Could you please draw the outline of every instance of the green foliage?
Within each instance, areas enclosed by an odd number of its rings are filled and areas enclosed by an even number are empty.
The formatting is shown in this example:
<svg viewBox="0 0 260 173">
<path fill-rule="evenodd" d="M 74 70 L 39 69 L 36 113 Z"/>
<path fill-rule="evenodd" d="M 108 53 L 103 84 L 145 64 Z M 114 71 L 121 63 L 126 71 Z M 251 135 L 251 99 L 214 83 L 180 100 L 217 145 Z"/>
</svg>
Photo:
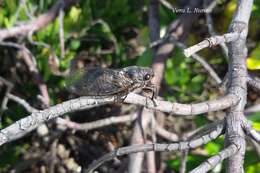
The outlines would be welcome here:
<svg viewBox="0 0 260 173">
<path fill-rule="evenodd" d="M 168 95 L 166 92 L 166 97 L 170 100 L 177 100 L 183 102 L 185 102 L 193 100 L 190 93 L 194 93 L 191 95 L 194 97 L 201 92 L 202 88 L 201 86 L 205 80 L 204 76 L 200 74 L 194 74 L 193 69 L 195 66 L 194 62 L 190 59 L 185 57 L 180 49 L 175 49 L 175 53 L 172 57 L 167 60 L 166 65 L 165 78 L 166 82 L 170 88 L 171 89 L 178 92 L 175 92 L 174 96 L 172 95 Z"/>
<path fill-rule="evenodd" d="M 83 52 L 87 52 L 87 55 L 81 57 L 87 66 L 97 65 L 116 68 L 119 68 L 131 65 L 148 66 L 152 65 L 152 54 L 149 45 L 150 41 L 149 38 L 148 19 L 147 14 L 149 1 L 131 0 L 108 0 L 104 1 L 92 0 L 85 0 L 65 11 L 63 22 L 64 26 L 65 53 L 65 57 L 61 58 L 59 34 L 59 23 L 58 18 L 43 29 L 34 33 L 32 37 L 33 41 L 39 43 L 36 45 L 31 43 L 27 40 L 25 44 L 36 58 L 37 66 L 47 85 L 52 105 L 61 101 L 58 95 L 64 91 L 65 78 L 61 76 L 56 76 L 53 72 L 50 64 L 50 60 L 54 55 L 57 68 L 62 72 L 70 68 L 70 61 L 74 58 L 79 56 Z M 207 90 L 204 86 L 209 85 L 210 77 L 202 72 L 202 66 L 190 58 L 186 58 L 180 49 L 175 48 L 173 54 L 167 59 L 163 85 L 163 95 L 165 99 L 184 103 L 204 100 L 212 95 L 216 95 L 215 93 Z M 4 0 L 0 7 L 0 28 L 9 28 L 31 20 L 23 6 L 17 13 L 20 1 L 16 0 Z M 212 14 L 216 30 L 218 33 L 222 34 L 226 32 L 236 6 L 236 0 L 230 0 L 225 3 L 222 0 L 218 5 L 224 9 Z M 204 155 L 194 153 L 189 155 L 187 165 L 189 170 L 196 167 L 207 158 L 215 154 L 223 148 L 223 137 L 217 140 L 209 143 L 202 148 Z M 39 93 L 38 87 L 32 82 L 31 77 L 26 76 L 29 71 L 21 72 L 25 77 L 16 81 L 17 91 L 22 97 L 37 107 L 37 102 L 36 97 Z M 0 172 L 5 168 L 17 162 L 22 152 L 28 148 L 27 144 L 23 145 L 11 145 L 1 149 L 0 160 Z M 217 51 L 212 50 L 206 51 L 199 52 L 207 59 L 208 63 L 218 70 L 218 74 L 223 74 L 226 70 L 227 65 L 222 55 Z M 56 1 L 52 0 L 28 0 L 26 4 L 30 14 L 36 17 L 49 10 Z M 28 114 L 22 107 L 15 104 L 11 104 L 8 111 L 4 112 L 1 129 Z M 250 39 L 256 42 L 259 41 L 259 31 L 260 1 L 256 0 L 253 7 L 253 15 L 251 19 L 249 29 Z M 161 35 L 166 32 L 168 26 L 178 15 L 161 5 L 160 8 L 160 17 Z M 257 173 L 260 169 L 259 160 L 253 150 L 250 148 L 246 155 L 246 159 L 245 164 L 247 173 Z M 260 62 L 260 46 L 258 45 L 248 51 L 251 53 L 247 60 L 248 69 L 259 70 Z M 190 33 L 187 41 L 188 45 L 201 41 L 205 36 L 200 34 L 201 29 L 196 29 L 196 26 L 205 27 L 200 18 Z M 167 162 L 168 167 L 173 170 L 178 171 L 180 164 L 177 155 L 173 154 L 174 159 L 169 159 Z M 258 113 L 249 116 L 249 118 L 256 129 L 260 130 L 260 117 Z M 206 116 L 201 116 L 194 119 L 194 122 L 197 128 L 210 122 Z M 11 59 L 11 55 L 5 54 L 1 51 L 2 57 L 0 61 L 1 68 L 5 66 L 4 59 Z M 168 1 L 177 5 L 179 1 L 172 0 Z M 224 167 L 220 165 L 222 172 Z"/>
<path fill-rule="evenodd" d="M 253 50 L 250 55 L 247 59 L 247 65 L 248 69 L 253 70 L 259 70 L 260 68 L 260 44 L 254 49 Z"/>
</svg>

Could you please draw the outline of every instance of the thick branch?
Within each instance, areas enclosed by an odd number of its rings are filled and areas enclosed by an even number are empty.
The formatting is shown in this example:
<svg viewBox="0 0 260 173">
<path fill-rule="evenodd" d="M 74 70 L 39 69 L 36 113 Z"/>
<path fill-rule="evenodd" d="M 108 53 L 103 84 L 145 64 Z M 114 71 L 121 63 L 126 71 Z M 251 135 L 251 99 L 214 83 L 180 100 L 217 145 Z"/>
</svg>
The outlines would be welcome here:
<svg viewBox="0 0 260 173">
<path fill-rule="evenodd" d="M 230 146 L 231 144 L 235 144 L 241 146 L 236 154 L 231 156 L 227 160 L 226 172 L 239 173 L 243 173 L 244 171 L 243 167 L 245 151 L 246 146 L 245 139 L 245 135 L 241 124 L 244 118 L 244 108 L 246 104 L 247 100 L 247 70 L 246 63 L 247 53 L 246 40 L 248 32 L 248 24 L 252 9 L 253 0 L 237 0 L 237 8 L 233 16 L 233 18 L 229 28 L 229 33 L 240 33 L 238 39 L 233 41 L 228 45 L 230 62 L 229 67 L 229 82 L 228 93 L 233 93 L 237 95 L 240 99 L 239 103 L 229 109 L 226 119 L 227 121 L 226 127 L 225 142 L 225 146 Z"/>
<path fill-rule="evenodd" d="M 5 143 L 19 138 L 30 132 L 41 124 L 59 116 L 64 114 L 65 113 L 75 111 L 92 108 L 93 107 L 112 102 L 116 99 L 115 97 L 111 97 L 99 99 L 95 99 L 87 97 L 80 97 L 80 98 L 67 101 L 56 105 L 42 111 L 37 111 L 32 113 L 31 115 L 21 119 L 17 121 L 13 124 L 5 128 L 0 131 L 0 145 L 1 145 Z"/>
<path fill-rule="evenodd" d="M 98 98 L 88 97 L 82 97 L 64 102 L 56 105 L 44 110 L 34 112 L 29 116 L 17 121 L 13 124 L 0 131 L 0 145 L 10 141 L 14 140 L 23 136 L 28 133 L 34 129 L 42 123 L 49 121 L 49 120 L 70 112 L 87 109 L 105 104 L 110 103 L 117 101 L 117 96 L 113 96 L 111 97 Z M 201 103 L 193 104 L 185 104 L 173 103 L 165 101 L 154 100 L 156 106 L 152 101 L 145 97 L 133 93 L 129 93 L 124 102 L 146 106 L 149 108 L 165 112 L 183 115 L 193 115 L 207 112 L 208 111 L 214 111 L 224 109 L 236 104 L 236 97 L 233 95 L 228 95 L 222 98 L 215 100 Z"/>
<path fill-rule="evenodd" d="M 225 109 L 233 105 L 236 105 L 237 101 L 237 96 L 233 95 L 235 94 L 230 94 L 215 100 L 198 103 L 192 104 L 185 104 L 166 102 L 168 101 L 153 100 L 153 101 L 145 97 L 135 94 L 130 93 L 132 94 L 128 94 L 127 98 L 125 100 L 126 103 L 130 103 L 145 106 L 148 108 L 161 111 L 163 112 L 175 114 L 180 115 L 195 115 L 204 113 L 212 111 L 221 110 Z"/>
</svg>

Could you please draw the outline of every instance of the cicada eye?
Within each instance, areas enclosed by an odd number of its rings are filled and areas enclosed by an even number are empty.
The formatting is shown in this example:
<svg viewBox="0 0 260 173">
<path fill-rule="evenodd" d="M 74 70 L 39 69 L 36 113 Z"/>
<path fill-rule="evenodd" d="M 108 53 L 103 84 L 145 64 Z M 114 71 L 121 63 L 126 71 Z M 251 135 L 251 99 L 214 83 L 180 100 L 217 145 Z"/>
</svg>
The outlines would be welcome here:
<svg viewBox="0 0 260 173">
<path fill-rule="evenodd" d="M 145 81 L 150 80 L 151 76 L 150 74 L 146 74 L 144 77 L 144 79 Z"/>
</svg>

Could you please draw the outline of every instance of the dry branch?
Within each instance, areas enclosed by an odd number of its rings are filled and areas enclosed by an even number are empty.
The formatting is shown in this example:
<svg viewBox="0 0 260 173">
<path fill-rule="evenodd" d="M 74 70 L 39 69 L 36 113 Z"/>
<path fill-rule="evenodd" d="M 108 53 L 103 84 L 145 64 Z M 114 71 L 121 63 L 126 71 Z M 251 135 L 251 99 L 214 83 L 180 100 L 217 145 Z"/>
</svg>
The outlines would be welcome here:
<svg viewBox="0 0 260 173">
<path fill-rule="evenodd" d="M 255 130 L 250 123 L 251 122 L 245 121 L 243 123 L 243 128 L 248 136 L 249 136 L 254 140 L 259 143 L 260 143 L 260 133 Z"/>
<path fill-rule="evenodd" d="M 115 124 L 128 122 L 133 121 L 137 118 L 137 113 L 132 114 L 120 116 L 116 116 L 98 120 L 96 121 L 85 123 L 79 123 L 73 122 L 69 120 L 60 118 L 57 119 L 57 123 L 60 125 L 63 125 L 74 130 L 82 130 L 87 131 L 102 127 Z"/>
<path fill-rule="evenodd" d="M 220 163 L 225 159 L 235 154 L 239 149 L 239 147 L 235 144 L 231 144 L 231 145 L 227 147 L 218 153 L 218 154 L 211 157 L 197 167 L 188 173 L 205 173 L 212 169 Z"/>
<path fill-rule="evenodd" d="M 197 52 L 203 49 L 203 48 L 215 46 L 219 44 L 226 43 L 228 43 L 234 41 L 238 39 L 240 34 L 239 32 L 231 32 L 233 33 L 228 33 L 221 36 L 215 36 L 208 38 L 207 38 L 203 41 L 184 50 L 184 54 L 187 58 L 188 57 Z"/>
<path fill-rule="evenodd" d="M 248 76 L 248 80 L 247 78 L 248 82 L 248 84 L 253 87 L 259 90 L 260 90 L 260 81 L 257 79 L 252 78 L 254 77 Z"/>
<path fill-rule="evenodd" d="M 43 28 L 56 18 L 60 8 L 64 7 L 66 8 L 77 2 L 77 0 L 58 0 L 52 8 L 45 13 L 41 15 L 37 18 L 25 24 L 18 26 L 13 27 L 9 29 L 1 29 L 0 32 L 0 41 L 10 37 L 22 36 L 26 36 L 27 35 L 31 32 L 37 31 Z"/>
<path fill-rule="evenodd" d="M 180 142 L 167 144 L 161 144 L 157 143 L 151 144 L 138 145 L 134 145 L 126 147 L 119 148 L 105 155 L 91 164 L 88 169 L 84 172 L 90 173 L 92 172 L 102 164 L 105 162 L 110 160 L 116 157 L 128 154 L 136 153 L 141 152 L 146 152 L 151 151 L 162 152 L 181 151 L 198 147 L 211 141 L 215 139 L 220 135 L 221 135 L 223 128 L 218 127 L 220 128 L 218 128 L 199 138 L 193 139 L 194 140 Z"/>
<path fill-rule="evenodd" d="M 248 24 L 252 9 L 253 0 L 237 0 L 237 7 L 229 27 L 229 33 L 239 33 L 239 37 L 228 44 L 229 54 L 229 79 L 228 77 L 229 82 L 228 93 L 236 93 L 240 100 L 238 104 L 231 107 L 228 112 L 226 118 L 226 123 L 225 146 L 229 146 L 235 144 L 240 146 L 239 151 L 235 154 L 227 158 L 226 165 L 227 163 L 226 170 L 227 172 L 238 173 L 244 172 L 243 167 L 245 151 L 246 146 L 245 139 L 245 134 L 242 128 L 242 124 L 244 117 L 244 109 L 247 102 L 247 78 L 248 74 L 246 64 L 247 53 L 246 40 L 248 32 Z"/>
<path fill-rule="evenodd" d="M 0 145 L 5 143 L 19 138 L 25 135 L 37 127 L 41 124 L 66 113 L 92 108 L 98 106 L 105 104 L 112 103 L 118 100 L 118 96 L 113 96 L 109 97 L 100 98 L 86 97 L 82 97 L 75 99 L 69 100 L 51 107 L 47 109 L 39 111 L 34 112 L 30 115 L 17 121 L 9 126 L 5 128 L 0 131 Z M 145 97 L 132 93 L 131 93 L 125 98 L 125 102 L 145 106 L 152 109 L 170 113 L 178 114 L 183 115 L 193 115 L 203 113 L 209 111 L 213 111 L 217 110 L 224 109 L 236 104 L 237 101 L 235 95 L 228 95 L 224 97 L 219 99 L 201 103 L 193 104 L 185 104 L 173 103 L 165 101 L 154 100 L 157 106 L 154 105 L 153 101 L 149 100 Z"/>
</svg>

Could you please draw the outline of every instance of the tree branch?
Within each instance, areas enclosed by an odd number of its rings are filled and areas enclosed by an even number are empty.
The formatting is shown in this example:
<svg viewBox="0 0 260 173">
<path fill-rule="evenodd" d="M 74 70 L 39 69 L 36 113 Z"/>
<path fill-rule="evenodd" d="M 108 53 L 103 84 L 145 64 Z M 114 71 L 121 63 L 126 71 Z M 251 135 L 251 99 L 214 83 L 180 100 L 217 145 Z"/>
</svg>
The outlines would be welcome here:
<svg viewBox="0 0 260 173">
<path fill-rule="evenodd" d="M 34 20 L 27 23 L 26 24 L 10 28 L 11 29 L 1 29 L 0 32 L 0 41 L 1 41 L 7 38 L 12 37 L 21 36 L 25 36 L 29 34 L 29 33 L 33 31 L 37 31 L 45 27 L 52 21 L 55 19 L 58 13 L 60 8 L 64 7 L 68 7 L 77 2 L 77 0 L 58 0 L 52 8 L 44 14 L 40 15 L 39 17 Z"/>
<path fill-rule="evenodd" d="M 249 85 L 252 86 L 252 87 L 257 89 L 260 90 L 260 81 L 256 79 L 255 80 L 252 76 L 248 76 L 247 80 Z"/>
<path fill-rule="evenodd" d="M 249 136 L 254 140 L 259 143 L 260 143 L 260 133 L 255 130 L 250 123 L 246 120 L 245 122 L 244 120 L 242 126 L 248 136 Z"/>
<path fill-rule="evenodd" d="M 23 136 L 31 131 L 41 124 L 66 113 L 92 108 L 98 106 L 105 104 L 114 102 L 118 100 L 118 96 L 112 96 L 110 97 L 99 98 L 87 97 L 82 97 L 75 99 L 69 100 L 51 107 L 47 109 L 40 111 L 33 112 L 31 115 L 21 119 L 17 121 L 13 124 L 5 128 L 0 131 L 0 145 L 10 141 L 14 140 Z M 208 111 L 212 111 L 224 109 L 236 104 L 236 97 L 233 95 L 228 95 L 222 98 L 215 100 L 194 104 L 185 104 L 173 103 L 165 101 L 154 100 L 156 107 L 152 100 L 148 101 L 146 97 L 132 93 L 129 93 L 125 99 L 125 102 L 128 103 L 142 105 L 155 110 L 159 110 L 165 112 L 183 115 L 193 115 L 207 112 Z"/>
<path fill-rule="evenodd" d="M 238 152 L 227 159 L 226 172 L 239 173 L 244 172 L 243 165 L 246 146 L 245 139 L 245 134 L 242 128 L 242 124 L 244 117 L 244 109 L 247 102 L 247 70 L 246 63 L 247 53 L 246 40 L 248 32 L 248 24 L 252 9 L 253 0 L 237 0 L 237 7 L 229 27 L 229 33 L 239 33 L 239 37 L 235 40 L 228 44 L 230 62 L 229 67 L 229 82 L 228 93 L 235 93 L 240 99 L 238 104 L 231 107 L 228 112 L 226 118 L 226 123 L 225 146 L 230 146 L 231 144 L 235 144 L 241 146 Z"/>
<path fill-rule="evenodd" d="M 44 110 L 40 111 L 33 112 L 31 115 L 21 119 L 17 121 L 9 126 L 5 128 L 0 131 L 0 145 L 4 144 L 4 143 L 12 141 L 21 137 L 33 130 L 41 124 L 59 116 L 64 114 L 65 113 L 75 111 L 92 108 L 93 107 L 98 106 L 115 101 L 117 99 L 116 97 L 112 97 L 96 99 L 91 98 L 87 97 L 82 97 L 75 99 L 64 102 L 56 105 Z"/>
<path fill-rule="evenodd" d="M 73 122 L 69 120 L 60 118 L 57 119 L 57 123 L 60 125 L 63 125 L 69 128 L 76 130 L 80 130 L 87 131 L 102 127 L 114 124 L 122 123 L 126 122 L 133 121 L 137 118 L 137 113 L 135 113 L 133 114 L 126 115 L 120 116 L 116 116 L 103 119 L 98 120 L 96 121 L 85 123 L 79 123 Z"/>
<path fill-rule="evenodd" d="M 208 38 L 207 38 L 203 41 L 184 50 L 184 54 L 187 58 L 188 57 L 197 52 L 207 47 L 210 47 L 215 46 L 219 44 L 233 42 L 231 41 L 236 41 L 239 37 L 240 33 L 236 32 L 230 32 L 232 33 L 227 33 L 221 36 L 215 36 Z"/>
<path fill-rule="evenodd" d="M 233 144 L 231 144 L 231 145 L 227 147 L 221 151 L 216 155 L 211 157 L 197 167 L 188 173 L 205 173 L 214 168 L 218 164 L 225 159 L 235 154 L 239 149 L 237 145 Z"/>
<path fill-rule="evenodd" d="M 207 112 L 226 109 L 227 108 L 233 105 L 235 105 L 238 101 L 238 97 L 232 93 L 223 97 L 214 100 L 202 102 L 201 103 L 189 104 L 171 103 L 171 102 L 156 100 L 155 98 L 153 101 L 148 99 L 145 97 L 135 94 L 131 93 L 126 97 L 125 102 L 128 103 L 140 105 L 145 106 L 148 108 L 161 111 L 163 112 L 175 114 L 180 115 L 194 115 L 201 114 Z"/>
<path fill-rule="evenodd" d="M 217 84 L 221 84 L 222 82 L 221 78 L 218 75 L 212 67 L 199 55 L 195 53 L 191 55 L 192 59 L 196 60 L 196 61 L 202 65 L 202 66 L 209 74 L 217 83 Z M 185 50 L 186 46 L 187 45 L 182 44 L 184 43 L 179 42 L 173 38 L 171 36 L 170 40 L 174 42 L 176 45 L 177 46 L 184 50 Z"/>
<path fill-rule="evenodd" d="M 49 106 L 49 100 L 50 100 L 48 92 L 47 86 L 44 82 L 41 75 L 40 74 L 38 70 L 36 65 L 36 61 L 34 55 L 24 46 L 16 43 L 10 42 L 1 42 L 0 40 L 0 45 L 12 47 L 19 49 L 21 51 L 22 57 L 29 70 L 32 75 L 33 79 L 33 81 L 37 84 L 41 94 L 41 100 L 44 104 L 45 108 L 47 106 Z"/>
<path fill-rule="evenodd" d="M 37 111 L 38 111 L 38 110 L 34 108 L 27 102 L 23 99 L 21 99 L 21 98 L 9 93 L 8 92 L 7 96 L 9 99 L 14 101 L 23 106 L 27 111 L 31 113 Z"/>
<path fill-rule="evenodd" d="M 141 152 L 155 151 L 158 152 L 164 152 L 181 151 L 195 148 L 207 143 L 212 140 L 216 139 L 219 135 L 221 135 L 223 129 L 222 128 L 218 128 L 201 137 L 189 141 L 177 142 L 179 143 L 163 144 L 155 143 L 153 144 L 135 145 L 124 147 L 119 148 L 105 155 L 92 163 L 89 167 L 85 172 L 87 173 L 91 173 L 92 172 L 101 165 L 106 162 L 116 157 L 129 154 Z"/>
<path fill-rule="evenodd" d="M 213 21 L 211 15 L 211 13 L 213 9 L 212 7 L 211 10 L 206 13 L 206 20 L 209 34 L 212 36 L 216 36 L 217 34 L 214 30 Z M 228 60 L 228 49 L 226 44 L 224 43 L 220 43 L 220 46 L 224 55 L 227 60 Z M 215 7 L 218 3 L 218 1 L 216 0 L 212 2 L 212 6 L 214 6 Z M 204 0 L 205 3 L 208 0 Z M 205 5 L 206 7 L 206 4 Z"/>
</svg>

